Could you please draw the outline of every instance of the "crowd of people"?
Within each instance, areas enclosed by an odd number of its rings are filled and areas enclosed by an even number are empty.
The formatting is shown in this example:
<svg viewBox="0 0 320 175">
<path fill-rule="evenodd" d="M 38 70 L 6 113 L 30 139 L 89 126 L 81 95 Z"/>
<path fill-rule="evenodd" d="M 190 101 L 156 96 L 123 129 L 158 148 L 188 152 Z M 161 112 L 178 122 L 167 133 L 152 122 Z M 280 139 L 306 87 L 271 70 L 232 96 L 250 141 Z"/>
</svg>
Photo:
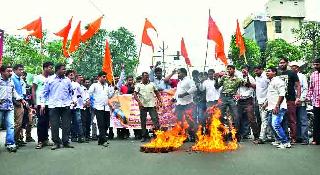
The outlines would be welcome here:
<svg viewBox="0 0 320 175">
<path fill-rule="evenodd" d="M 9 152 L 15 152 L 29 142 L 35 142 L 32 136 L 31 131 L 34 121 L 32 117 L 36 116 L 37 138 L 36 149 L 41 149 L 46 146 L 51 146 L 51 150 L 62 148 L 75 148 L 70 142 L 77 142 L 82 143 L 97 140 L 99 145 L 106 147 L 110 144 L 107 140 L 114 139 L 113 129 L 110 125 L 110 116 L 113 109 L 108 100 L 116 95 L 127 94 L 132 94 L 139 106 L 140 114 L 141 129 L 133 129 L 134 137 L 144 142 L 149 139 L 149 132 L 146 126 L 148 112 L 153 122 L 153 131 L 163 129 L 159 123 L 157 110 L 159 106 L 164 106 L 159 92 L 174 88 L 176 93 L 171 101 L 175 108 L 174 113 L 179 121 L 187 120 L 189 124 L 187 141 L 193 142 L 197 140 L 195 133 L 199 125 L 207 126 L 211 116 L 206 111 L 214 106 L 220 109 L 222 114 L 221 121 L 224 125 L 236 128 L 236 139 L 240 142 L 251 138 L 255 145 L 269 142 L 280 149 L 291 148 L 292 144 L 300 143 L 304 145 L 312 144 L 320 145 L 320 59 L 314 59 L 313 64 L 314 70 L 308 79 L 301 71 L 301 63 L 293 61 L 289 62 L 285 57 L 281 57 L 278 68 L 257 66 L 252 69 L 248 66 L 244 66 L 241 71 L 237 71 L 234 65 L 227 65 L 227 72 L 215 72 L 214 68 L 204 72 L 193 70 L 190 76 L 184 67 L 174 71 L 165 77 L 158 63 L 151 67 L 150 73 L 144 72 L 135 79 L 130 75 L 126 76 L 123 65 L 120 77 L 113 82 L 107 82 L 106 72 L 99 72 L 96 77 L 85 77 L 73 70 L 66 70 L 66 66 L 60 63 L 55 65 L 51 62 L 43 62 L 43 70 L 41 74 L 34 76 L 32 84 L 28 85 L 25 80 L 26 75 L 23 65 L 19 64 L 12 66 L 2 65 L 0 69 L 0 126 L 2 122 L 6 130 L 5 146 Z M 131 136 L 128 128 L 117 128 L 117 138 L 126 139 Z M 310 103 L 313 107 L 313 117 L 310 123 L 307 114 L 307 107 Z M 312 137 L 309 136 L 309 128 L 312 122 Z M 208 133 L 208 128 L 204 127 L 203 134 Z M 61 127 L 62 133 L 62 138 L 58 135 Z M 178 78 L 173 78 L 174 74 L 178 74 Z M 51 132 L 51 138 L 49 138 L 49 128 Z M 25 140 L 23 130 L 25 128 Z"/>
</svg>

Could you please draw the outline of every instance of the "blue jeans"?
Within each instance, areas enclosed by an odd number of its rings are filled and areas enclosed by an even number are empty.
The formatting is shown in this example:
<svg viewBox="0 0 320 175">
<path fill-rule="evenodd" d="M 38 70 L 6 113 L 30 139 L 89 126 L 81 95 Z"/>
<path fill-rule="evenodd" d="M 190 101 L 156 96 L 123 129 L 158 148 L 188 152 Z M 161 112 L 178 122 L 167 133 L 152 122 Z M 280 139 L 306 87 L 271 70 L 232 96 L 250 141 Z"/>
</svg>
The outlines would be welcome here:
<svg viewBox="0 0 320 175">
<path fill-rule="evenodd" d="M 268 111 L 269 118 L 270 116 L 271 118 L 271 124 L 274 131 L 277 137 L 281 143 L 287 143 L 288 141 L 288 137 L 285 132 L 282 126 L 281 125 L 282 120 L 283 122 L 283 118 L 287 110 L 282 108 L 282 109 L 279 110 L 278 114 L 273 114 L 272 111 Z"/>
<path fill-rule="evenodd" d="M 84 137 L 83 128 L 82 124 L 81 113 L 80 109 L 72 109 L 71 112 L 72 119 L 71 132 L 71 138 L 80 138 Z"/>
<path fill-rule="evenodd" d="M 302 139 L 303 142 L 309 142 L 308 133 L 309 128 L 308 125 L 308 120 L 306 106 L 298 106 L 297 109 L 297 137 L 298 139 Z"/>
<path fill-rule="evenodd" d="M 6 144 L 9 145 L 15 145 L 14 134 L 14 111 L 12 110 L 0 110 L 0 126 L 3 118 L 4 118 L 5 123 L 6 127 Z"/>
<path fill-rule="evenodd" d="M 205 115 L 206 109 L 206 102 L 199 102 L 201 103 L 197 103 L 196 108 L 197 121 L 196 124 L 198 125 L 200 124 L 205 127 L 207 116 Z"/>
</svg>

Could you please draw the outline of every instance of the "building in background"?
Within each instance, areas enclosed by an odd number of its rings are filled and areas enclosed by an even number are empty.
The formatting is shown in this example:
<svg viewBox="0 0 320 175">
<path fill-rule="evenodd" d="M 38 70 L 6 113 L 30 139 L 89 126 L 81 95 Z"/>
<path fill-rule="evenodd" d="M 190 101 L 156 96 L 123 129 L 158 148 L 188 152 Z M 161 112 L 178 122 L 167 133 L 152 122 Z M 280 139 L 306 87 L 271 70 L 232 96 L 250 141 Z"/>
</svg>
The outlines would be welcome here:
<svg viewBox="0 0 320 175">
<path fill-rule="evenodd" d="M 243 23 L 244 33 L 244 37 L 255 40 L 263 52 L 266 47 L 266 43 L 268 40 L 283 39 L 289 43 L 297 45 L 301 44 L 296 39 L 294 33 L 293 35 L 292 29 L 297 29 L 302 23 L 305 17 L 305 0 L 269 0 L 265 6 L 265 12 L 258 14 L 253 14 L 246 18 Z"/>
</svg>

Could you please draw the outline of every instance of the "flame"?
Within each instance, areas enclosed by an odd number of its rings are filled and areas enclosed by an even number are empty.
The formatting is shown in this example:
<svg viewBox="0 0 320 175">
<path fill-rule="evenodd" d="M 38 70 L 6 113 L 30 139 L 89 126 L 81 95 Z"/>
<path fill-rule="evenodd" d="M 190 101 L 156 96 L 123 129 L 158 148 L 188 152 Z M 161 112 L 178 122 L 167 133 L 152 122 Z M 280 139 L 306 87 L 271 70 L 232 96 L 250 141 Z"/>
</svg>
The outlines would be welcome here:
<svg viewBox="0 0 320 175">
<path fill-rule="evenodd" d="M 152 142 L 143 145 L 143 147 L 151 149 L 160 150 L 155 152 L 161 152 L 161 150 L 175 150 L 179 148 L 183 145 L 183 143 L 187 138 L 186 130 L 189 126 L 187 122 L 183 121 L 185 122 L 177 122 L 172 129 L 166 130 L 168 131 L 163 131 L 159 130 L 155 132 L 156 136 L 156 138 L 152 140 L 150 141 Z"/>
<path fill-rule="evenodd" d="M 221 115 L 221 111 L 215 106 L 212 107 L 207 110 L 210 114 L 212 113 L 210 125 L 208 127 L 210 132 L 206 135 L 202 134 L 202 126 L 199 126 L 197 133 L 197 141 L 195 145 L 191 147 L 193 151 L 215 152 L 221 152 L 235 150 L 239 147 L 238 146 L 236 136 L 236 129 L 232 127 L 228 128 L 223 125 L 220 120 Z M 224 137 L 231 134 L 231 141 L 227 142 L 225 141 Z"/>
</svg>

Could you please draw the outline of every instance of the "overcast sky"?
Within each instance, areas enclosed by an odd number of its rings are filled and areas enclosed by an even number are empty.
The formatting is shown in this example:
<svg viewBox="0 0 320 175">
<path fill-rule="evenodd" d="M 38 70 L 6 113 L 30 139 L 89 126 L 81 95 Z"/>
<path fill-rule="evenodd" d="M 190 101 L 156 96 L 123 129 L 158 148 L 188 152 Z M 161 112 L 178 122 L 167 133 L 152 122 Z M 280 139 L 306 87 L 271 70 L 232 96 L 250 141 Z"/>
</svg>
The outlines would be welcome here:
<svg viewBox="0 0 320 175">
<path fill-rule="evenodd" d="M 185 0 L 23 0 L 1 0 L 0 7 L 0 28 L 5 30 L 6 33 L 23 35 L 24 34 L 16 29 L 41 16 L 43 21 L 43 28 L 49 30 L 50 34 L 54 37 L 52 32 L 56 32 L 66 25 L 71 16 L 74 16 L 72 32 L 79 20 L 86 24 L 94 20 L 103 14 L 106 15 L 101 26 L 109 31 L 124 26 L 136 36 L 137 44 L 139 49 L 145 17 L 148 18 L 156 28 L 158 32 L 158 38 L 152 37 L 156 50 L 163 40 L 168 46 L 167 54 L 173 54 L 180 49 L 180 41 L 183 36 L 193 65 L 203 65 L 206 51 L 206 39 L 208 23 L 208 9 L 211 9 L 211 16 L 215 20 L 223 35 L 227 54 L 229 44 L 231 35 L 235 32 L 237 18 L 241 21 L 252 13 L 264 11 L 264 6 L 267 0 Z M 306 0 L 306 5 L 307 19 L 316 20 L 320 20 L 320 0 Z M 145 65 L 142 69 L 151 64 L 152 50 L 146 46 L 142 48 L 141 57 Z M 213 45 L 209 45 L 208 61 L 212 61 L 214 56 L 213 50 Z M 174 60 L 168 57 L 167 60 Z M 148 32 L 152 35 L 152 31 Z M 178 62 L 175 66 L 179 66 Z"/>
</svg>

